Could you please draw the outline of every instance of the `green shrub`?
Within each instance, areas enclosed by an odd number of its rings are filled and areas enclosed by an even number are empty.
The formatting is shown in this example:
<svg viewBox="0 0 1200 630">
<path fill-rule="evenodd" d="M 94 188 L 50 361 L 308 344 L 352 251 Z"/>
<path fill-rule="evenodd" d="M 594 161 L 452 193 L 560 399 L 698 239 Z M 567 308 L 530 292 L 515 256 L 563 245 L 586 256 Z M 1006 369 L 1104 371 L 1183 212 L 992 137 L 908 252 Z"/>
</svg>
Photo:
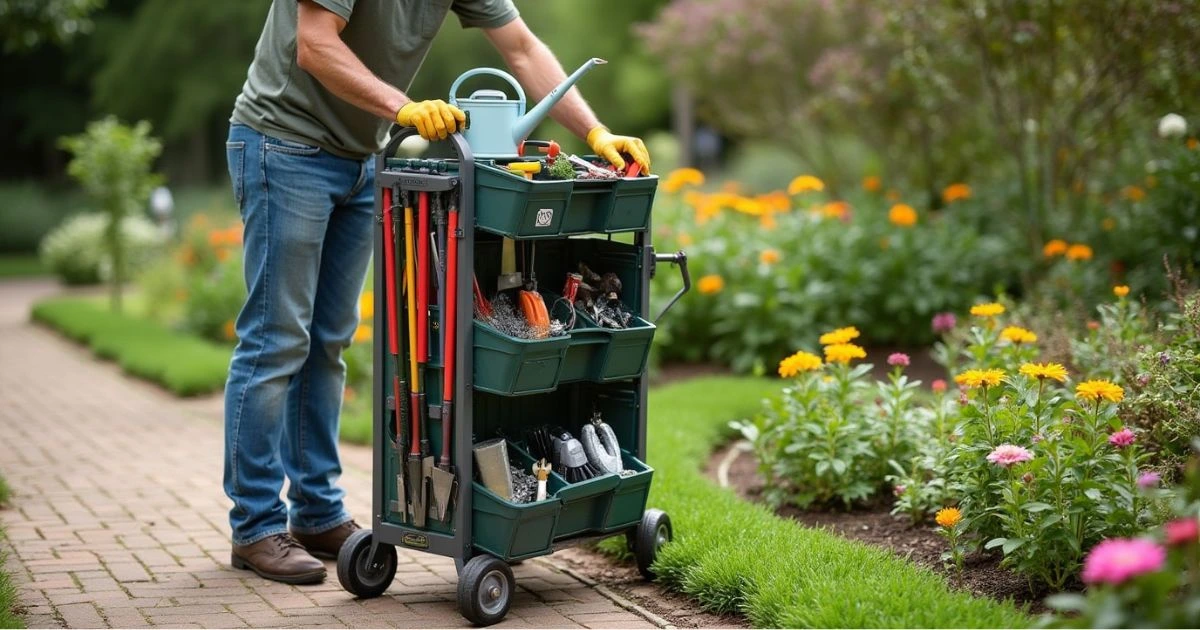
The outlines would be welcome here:
<svg viewBox="0 0 1200 630">
<path fill-rule="evenodd" d="M 172 331 L 152 321 L 107 310 L 93 300 L 74 298 L 55 298 L 35 304 L 32 315 L 33 319 L 59 331 L 70 338 L 88 345 L 97 356 L 117 362 L 127 373 L 159 383 L 180 396 L 198 395 L 220 390 L 225 383 L 230 355 L 230 347 L 211 343 L 187 334 Z"/>
<path fill-rule="evenodd" d="M 94 284 L 110 278 L 112 270 L 112 258 L 107 254 L 104 240 L 109 221 L 107 216 L 100 214 L 82 214 L 70 218 L 45 236 L 40 246 L 40 254 L 44 264 L 64 282 L 71 285 Z M 142 216 L 126 216 L 121 223 L 121 232 L 126 251 L 123 263 L 126 269 L 123 275 L 127 277 L 152 262 L 160 251 L 163 243 L 162 234 L 152 222 Z"/>
<path fill-rule="evenodd" d="M 35 253 L 45 235 L 71 215 L 90 209 L 82 193 L 73 189 L 54 188 L 33 182 L 0 183 L 0 253 Z"/>
</svg>

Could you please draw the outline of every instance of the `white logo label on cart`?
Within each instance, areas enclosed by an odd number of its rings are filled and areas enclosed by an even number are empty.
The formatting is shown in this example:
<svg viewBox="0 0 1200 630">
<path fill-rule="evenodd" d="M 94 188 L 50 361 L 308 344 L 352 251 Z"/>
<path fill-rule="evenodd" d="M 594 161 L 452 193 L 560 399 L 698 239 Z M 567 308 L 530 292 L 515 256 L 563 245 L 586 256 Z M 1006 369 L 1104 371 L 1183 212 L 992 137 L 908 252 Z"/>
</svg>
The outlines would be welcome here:
<svg viewBox="0 0 1200 630">
<path fill-rule="evenodd" d="M 547 227 L 551 226 L 553 218 L 554 210 L 549 208 L 538 209 L 535 221 L 535 227 Z"/>
</svg>

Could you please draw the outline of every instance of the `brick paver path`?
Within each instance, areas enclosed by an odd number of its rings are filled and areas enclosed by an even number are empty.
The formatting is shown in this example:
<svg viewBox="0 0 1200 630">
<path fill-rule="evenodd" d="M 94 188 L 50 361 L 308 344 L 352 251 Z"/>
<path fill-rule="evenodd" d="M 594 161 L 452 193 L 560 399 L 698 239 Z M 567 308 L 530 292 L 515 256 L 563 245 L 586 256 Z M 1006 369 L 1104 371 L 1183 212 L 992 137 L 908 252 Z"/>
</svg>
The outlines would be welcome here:
<svg viewBox="0 0 1200 630">
<path fill-rule="evenodd" d="M 0 467 L 14 492 L 11 506 L 0 513 L 9 540 L 2 543 L 29 627 L 379 627 L 420 628 L 465 626 L 455 607 L 456 574 L 451 560 L 402 550 L 396 581 L 383 597 L 359 602 L 339 587 L 333 563 L 328 563 L 329 577 L 322 585 L 293 587 L 272 582 L 229 568 L 228 503 L 221 489 L 222 447 L 220 400 L 180 401 L 152 386 L 122 376 L 115 366 L 94 361 L 85 351 L 26 321 L 30 301 L 55 289 L 45 283 L 0 282 Z M 648 618 L 628 610 L 547 562 L 536 560 L 514 567 L 519 587 L 504 627 L 654 627 Z M 343 447 L 350 510 L 369 523 L 370 475 L 368 448 Z"/>
</svg>

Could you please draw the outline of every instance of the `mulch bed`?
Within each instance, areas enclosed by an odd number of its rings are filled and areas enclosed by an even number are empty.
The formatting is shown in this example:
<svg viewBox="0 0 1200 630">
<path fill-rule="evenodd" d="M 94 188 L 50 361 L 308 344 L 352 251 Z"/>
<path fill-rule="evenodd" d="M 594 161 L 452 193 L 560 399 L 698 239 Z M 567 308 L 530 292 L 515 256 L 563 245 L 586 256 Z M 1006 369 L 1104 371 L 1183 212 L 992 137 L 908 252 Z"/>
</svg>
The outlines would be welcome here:
<svg viewBox="0 0 1200 630">
<path fill-rule="evenodd" d="M 999 556 L 989 554 L 974 554 L 967 557 L 961 574 L 943 565 L 940 554 L 947 549 L 945 540 L 934 531 L 931 525 L 911 526 L 906 518 L 890 515 L 890 503 L 882 502 L 876 505 L 848 511 L 816 510 L 802 510 L 792 506 L 785 506 L 776 511 L 779 516 L 791 519 L 805 526 L 825 529 L 841 536 L 885 549 L 945 576 L 952 587 L 980 596 L 1001 600 L 1011 599 L 1018 604 L 1028 604 L 1034 614 L 1047 611 L 1041 601 L 1050 593 L 1042 591 L 1031 593 L 1027 580 L 999 566 Z M 742 452 L 728 469 L 728 484 L 742 499 L 759 503 L 764 483 L 757 470 L 757 463 L 752 453 Z M 706 472 L 716 482 L 718 468 L 734 445 L 727 445 L 710 456 Z"/>
</svg>

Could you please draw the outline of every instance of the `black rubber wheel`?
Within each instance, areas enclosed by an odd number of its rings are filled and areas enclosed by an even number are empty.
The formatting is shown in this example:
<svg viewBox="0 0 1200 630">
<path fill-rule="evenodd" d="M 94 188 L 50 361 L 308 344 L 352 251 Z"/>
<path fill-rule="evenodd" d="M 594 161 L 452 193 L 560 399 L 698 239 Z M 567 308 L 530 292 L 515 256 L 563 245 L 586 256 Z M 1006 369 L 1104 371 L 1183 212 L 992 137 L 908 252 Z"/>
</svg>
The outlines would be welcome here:
<svg viewBox="0 0 1200 630">
<path fill-rule="evenodd" d="M 339 551 L 337 561 L 337 573 L 340 584 L 347 591 L 360 598 L 373 598 L 382 594 L 394 579 L 397 569 L 397 554 L 394 546 L 386 544 L 379 544 L 373 565 L 368 563 L 371 554 L 372 532 L 368 529 L 362 529 L 352 534 L 345 542 Z"/>
<path fill-rule="evenodd" d="M 460 614 L 473 624 L 479 626 L 488 626 L 499 622 L 504 619 L 511 605 L 516 586 L 512 571 L 508 564 L 493 556 L 484 554 L 473 558 L 466 563 L 459 577 L 457 592 L 457 602 Z"/>
<path fill-rule="evenodd" d="M 635 553 L 636 541 L 636 535 L 639 528 L 635 527 L 625 531 L 624 535 L 627 551 L 631 554 Z"/>
<path fill-rule="evenodd" d="M 669 516 L 663 511 L 656 509 L 650 509 L 645 512 L 634 536 L 633 550 L 639 572 L 648 580 L 653 580 L 655 575 L 651 568 L 661 547 L 673 539 L 673 530 Z"/>
</svg>

